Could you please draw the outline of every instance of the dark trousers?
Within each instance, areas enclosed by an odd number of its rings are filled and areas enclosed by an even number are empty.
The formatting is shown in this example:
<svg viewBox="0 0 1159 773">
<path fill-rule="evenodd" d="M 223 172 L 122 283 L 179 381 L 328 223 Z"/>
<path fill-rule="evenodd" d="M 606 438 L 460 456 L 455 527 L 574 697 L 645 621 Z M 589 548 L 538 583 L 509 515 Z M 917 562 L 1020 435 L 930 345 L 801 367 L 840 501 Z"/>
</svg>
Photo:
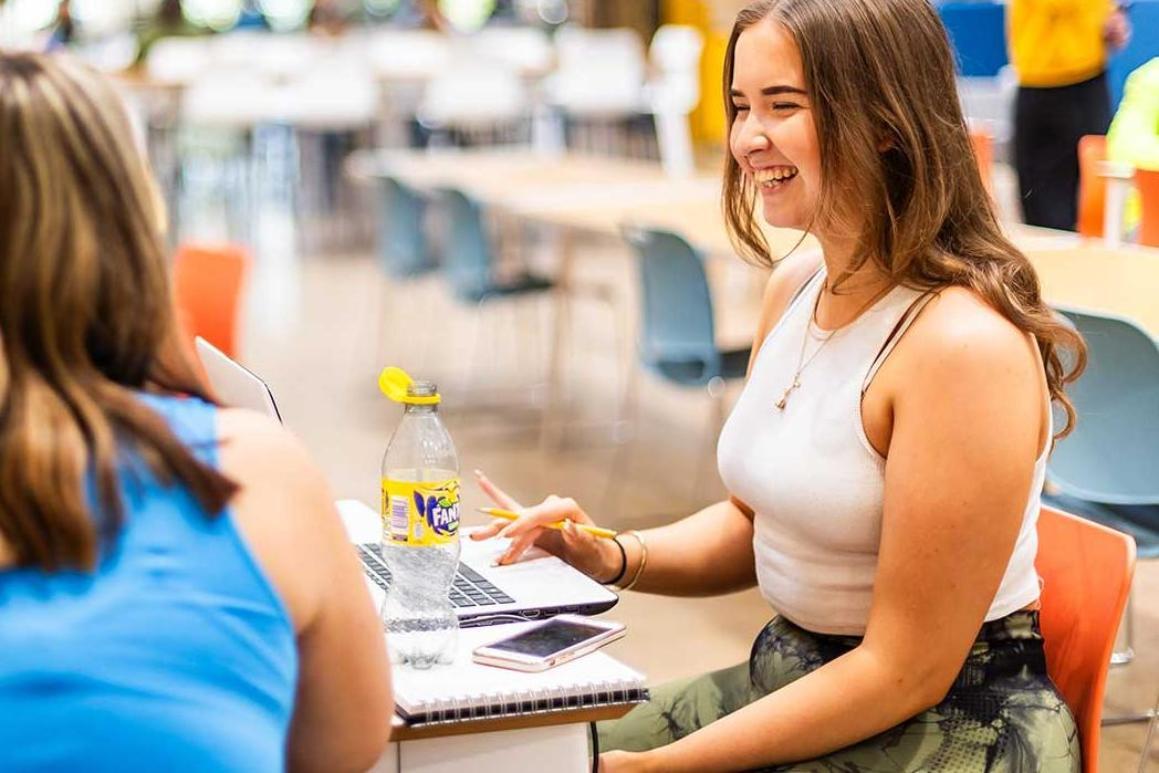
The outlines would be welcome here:
<svg viewBox="0 0 1159 773">
<path fill-rule="evenodd" d="M 1014 124 L 1014 154 L 1024 221 L 1032 225 L 1074 230 L 1077 219 L 1077 199 L 1079 174 L 1077 144 L 1082 135 L 1105 134 L 1111 121 L 1109 90 L 1105 73 L 1083 82 L 1063 87 L 1039 88 L 1020 87 L 1017 94 Z"/>
</svg>

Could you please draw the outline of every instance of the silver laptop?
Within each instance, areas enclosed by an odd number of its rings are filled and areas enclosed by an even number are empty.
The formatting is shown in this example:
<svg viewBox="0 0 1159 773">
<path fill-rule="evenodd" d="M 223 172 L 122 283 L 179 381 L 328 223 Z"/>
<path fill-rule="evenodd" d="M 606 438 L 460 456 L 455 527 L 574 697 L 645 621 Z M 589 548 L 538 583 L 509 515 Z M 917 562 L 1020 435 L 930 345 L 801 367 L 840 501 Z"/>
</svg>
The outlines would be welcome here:
<svg viewBox="0 0 1159 773">
<path fill-rule="evenodd" d="M 496 539 L 477 541 L 466 538 L 461 539 L 460 565 L 451 593 L 451 599 L 463 627 L 545 618 L 564 613 L 591 615 L 610 609 L 619 600 L 616 595 L 558 558 L 538 549 L 530 550 L 519 563 L 494 567 L 495 560 L 505 551 L 508 542 Z M 214 390 L 224 404 L 265 413 L 281 422 L 281 417 L 271 390 L 262 379 L 230 358 L 203 338 L 198 337 L 195 342 L 196 350 Z M 381 604 L 391 579 L 389 570 L 381 557 L 378 543 L 360 542 L 357 547 L 375 603 Z M 346 500 L 338 503 L 341 510 L 360 507 L 374 516 L 369 507 Z"/>
</svg>

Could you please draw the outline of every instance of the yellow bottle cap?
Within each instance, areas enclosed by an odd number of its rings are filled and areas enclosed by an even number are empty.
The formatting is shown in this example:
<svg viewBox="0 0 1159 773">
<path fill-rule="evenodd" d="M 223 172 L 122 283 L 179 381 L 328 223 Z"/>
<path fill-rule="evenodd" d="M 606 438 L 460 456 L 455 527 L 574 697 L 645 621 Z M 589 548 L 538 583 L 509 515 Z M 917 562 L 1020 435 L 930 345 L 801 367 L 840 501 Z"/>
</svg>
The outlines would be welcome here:
<svg viewBox="0 0 1159 773">
<path fill-rule="evenodd" d="M 437 392 L 427 395 L 417 395 L 412 393 L 412 388 L 416 382 L 401 368 L 390 366 L 383 369 L 378 379 L 378 385 L 383 394 L 393 401 L 399 403 L 417 405 L 430 405 L 440 403 L 441 397 Z"/>
</svg>

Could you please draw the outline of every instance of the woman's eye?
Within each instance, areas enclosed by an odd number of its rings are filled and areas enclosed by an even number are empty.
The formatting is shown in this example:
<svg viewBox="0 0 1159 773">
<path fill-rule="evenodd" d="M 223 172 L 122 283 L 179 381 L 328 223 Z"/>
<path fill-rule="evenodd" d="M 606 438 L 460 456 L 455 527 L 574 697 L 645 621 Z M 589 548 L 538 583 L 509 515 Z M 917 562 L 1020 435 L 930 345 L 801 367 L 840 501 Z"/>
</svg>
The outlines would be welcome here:
<svg viewBox="0 0 1159 773">
<path fill-rule="evenodd" d="M 733 104 L 733 108 L 736 113 L 747 112 L 749 108 L 747 105 L 739 105 Z"/>
<path fill-rule="evenodd" d="M 795 103 L 783 102 L 775 102 L 772 106 L 774 111 L 785 111 L 798 108 L 801 106 Z"/>
</svg>

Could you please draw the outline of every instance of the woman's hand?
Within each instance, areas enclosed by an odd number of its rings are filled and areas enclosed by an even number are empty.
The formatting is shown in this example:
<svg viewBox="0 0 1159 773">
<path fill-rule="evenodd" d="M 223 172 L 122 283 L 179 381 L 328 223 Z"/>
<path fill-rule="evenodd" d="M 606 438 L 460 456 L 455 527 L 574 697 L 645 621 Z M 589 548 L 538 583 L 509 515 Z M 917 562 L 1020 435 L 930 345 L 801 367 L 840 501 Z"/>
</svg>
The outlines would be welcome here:
<svg viewBox="0 0 1159 773">
<path fill-rule="evenodd" d="M 520 513 L 521 517 L 513 522 L 496 520 L 489 526 L 471 534 L 471 539 L 480 540 L 498 536 L 512 539 L 511 545 L 499 560 L 500 565 L 514 562 L 532 545 L 540 547 L 557 556 L 597 581 L 611 581 L 621 572 L 623 558 L 621 550 L 610 540 L 594 537 L 573 524 L 595 524 L 573 499 L 550 496 L 537 506 L 526 508 L 496 486 L 480 472 L 476 471 L 477 482 L 486 495 L 501 508 Z M 564 522 L 563 530 L 548 529 L 545 524 Z"/>
</svg>

